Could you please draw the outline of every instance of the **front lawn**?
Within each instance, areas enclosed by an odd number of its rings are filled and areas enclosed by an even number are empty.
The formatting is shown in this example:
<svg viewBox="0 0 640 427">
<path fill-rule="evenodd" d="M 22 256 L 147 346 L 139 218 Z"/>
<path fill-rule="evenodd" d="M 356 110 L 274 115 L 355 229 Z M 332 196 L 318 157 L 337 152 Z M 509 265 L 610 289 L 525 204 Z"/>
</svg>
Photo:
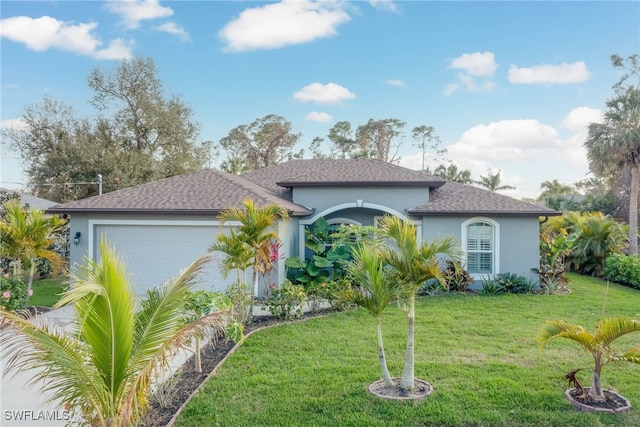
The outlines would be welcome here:
<svg viewBox="0 0 640 427">
<path fill-rule="evenodd" d="M 33 295 L 29 298 L 28 305 L 33 306 L 51 307 L 60 299 L 61 293 L 65 290 L 68 285 L 68 277 L 64 276 L 57 276 L 59 277 L 36 280 L 32 283 Z"/>
<path fill-rule="evenodd" d="M 599 319 L 605 292 L 605 281 L 570 274 L 572 294 L 563 296 L 513 295 L 488 296 L 448 295 L 422 299 L 416 303 L 416 377 L 431 382 L 435 393 L 418 404 L 383 401 L 369 394 L 366 386 L 381 377 L 376 350 L 375 321 L 362 309 L 263 330 L 249 337 L 186 407 L 176 426 L 244 425 L 275 426 L 596 426 L 603 425 L 640 426 L 640 409 L 633 408 L 630 414 L 614 415 L 581 413 L 573 410 L 562 394 L 568 386 L 562 376 L 573 369 L 592 366 L 591 356 L 583 352 L 578 345 L 568 340 L 552 340 L 545 351 L 539 351 L 535 339 L 537 330 L 547 319 L 560 318 L 592 329 Z M 402 369 L 406 332 L 406 316 L 393 305 L 382 322 L 390 374 L 399 376 Z M 628 363 L 608 364 L 603 370 L 603 386 L 617 391 L 629 399 L 634 407 L 640 406 L 640 366 Z M 640 291 L 611 284 L 606 305 L 606 315 L 626 315 L 640 320 Z M 629 348 L 640 343 L 640 333 L 619 339 L 615 348 Z M 591 378 L 586 374 L 578 377 L 588 386 Z"/>
</svg>

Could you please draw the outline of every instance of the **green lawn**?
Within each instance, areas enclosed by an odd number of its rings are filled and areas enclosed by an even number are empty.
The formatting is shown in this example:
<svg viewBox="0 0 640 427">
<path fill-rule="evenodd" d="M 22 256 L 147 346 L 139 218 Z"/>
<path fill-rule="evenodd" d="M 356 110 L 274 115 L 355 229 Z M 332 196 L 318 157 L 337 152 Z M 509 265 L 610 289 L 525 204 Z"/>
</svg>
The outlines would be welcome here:
<svg viewBox="0 0 640 427">
<path fill-rule="evenodd" d="M 421 403 L 383 401 L 369 394 L 366 386 L 380 378 L 376 349 L 375 323 L 363 309 L 259 331 L 250 337 L 227 361 L 184 410 L 178 421 L 177 426 L 241 425 L 246 426 L 554 426 L 640 426 L 640 409 L 624 415 L 588 414 L 574 411 L 562 395 L 567 386 L 562 376 L 573 368 L 592 366 L 591 357 L 567 340 L 551 341 L 545 351 L 539 351 L 535 339 L 536 332 L 546 319 L 558 318 L 592 328 L 600 317 L 605 289 L 604 281 L 572 275 L 572 294 L 563 296 L 515 295 L 486 296 L 448 295 L 424 299 L 418 302 L 416 313 L 416 377 L 429 381 L 436 391 Z M 407 319 L 395 306 L 388 310 L 383 323 L 388 361 L 392 375 L 401 375 Z M 618 363 L 603 368 L 603 386 L 617 391 L 640 406 L 640 365 Z M 610 315 L 627 315 L 640 320 L 640 291 L 612 284 L 608 293 L 606 313 Z M 640 333 L 620 339 L 619 347 L 640 344 Z"/>
<path fill-rule="evenodd" d="M 28 305 L 33 306 L 51 307 L 60 299 L 60 295 L 68 285 L 68 278 L 64 276 L 57 276 L 59 277 L 37 280 L 34 281 L 32 287 L 33 291 L 33 295 L 29 298 Z"/>
</svg>

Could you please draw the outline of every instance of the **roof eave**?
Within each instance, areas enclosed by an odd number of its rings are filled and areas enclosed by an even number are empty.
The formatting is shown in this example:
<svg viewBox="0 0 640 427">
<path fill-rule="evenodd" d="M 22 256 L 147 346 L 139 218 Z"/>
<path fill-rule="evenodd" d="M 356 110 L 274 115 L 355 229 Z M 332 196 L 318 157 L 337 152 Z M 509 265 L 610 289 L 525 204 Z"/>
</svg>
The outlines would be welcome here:
<svg viewBox="0 0 640 427">
<path fill-rule="evenodd" d="M 130 215 L 182 215 L 205 216 L 216 216 L 228 209 L 152 209 L 102 208 L 66 208 L 64 209 L 49 209 L 45 213 L 56 214 L 97 214 L 95 213 L 111 215 L 125 214 Z M 295 210 L 287 209 L 289 216 L 305 216 L 311 212 L 307 210 Z"/>
<path fill-rule="evenodd" d="M 445 182 L 435 181 L 280 181 L 275 183 L 276 185 L 287 188 L 298 187 L 351 187 L 355 186 L 362 187 L 413 187 L 438 188 L 445 184 Z"/>
<path fill-rule="evenodd" d="M 562 215 L 562 212 L 552 211 L 551 212 L 545 211 L 507 211 L 485 210 L 466 210 L 468 211 L 455 210 L 425 211 L 413 209 L 408 211 L 410 214 L 418 216 L 435 216 L 450 215 L 457 216 L 480 215 L 485 215 L 521 217 L 530 217 L 534 216 L 538 217 L 543 216 L 558 216 Z"/>
</svg>

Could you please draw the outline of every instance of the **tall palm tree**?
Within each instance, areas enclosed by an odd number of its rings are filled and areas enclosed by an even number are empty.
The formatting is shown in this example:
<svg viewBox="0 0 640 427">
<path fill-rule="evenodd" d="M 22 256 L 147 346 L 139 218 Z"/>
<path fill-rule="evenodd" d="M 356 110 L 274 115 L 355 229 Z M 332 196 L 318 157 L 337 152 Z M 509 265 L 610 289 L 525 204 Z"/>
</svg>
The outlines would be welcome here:
<svg viewBox="0 0 640 427">
<path fill-rule="evenodd" d="M 629 168 L 631 176 L 631 182 L 629 196 L 629 252 L 638 255 L 638 249 L 637 243 L 638 237 L 638 196 L 640 176 L 640 87 L 630 87 L 625 91 L 621 91 L 613 98 L 606 102 L 608 110 L 604 114 L 604 123 L 591 123 L 588 128 L 588 136 L 584 143 L 591 169 L 598 174 L 604 173 L 612 168 Z"/>
<path fill-rule="evenodd" d="M 272 264 L 272 245 L 279 240 L 277 233 L 269 228 L 279 219 L 288 219 L 288 214 L 286 210 L 280 206 L 274 204 L 270 204 L 260 207 L 255 204 L 252 199 L 248 199 L 243 202 L 244 208 L 233 208 L 223 212 L 219 216 L 222 222 L 236 221 L 240 223 L 237 236 L 240 241 L 249 246 L 251 251 L 252 267 L 253 296 L 255 297 L 258 292 L 258 286 L 259 274 L 267 272 Z M 254 304 L 252 297 L 249 309 L 252 314 Z"/>
<path fill-rule="evenodd" d="M 470 184 L 474 182 L 471 177 L 471 171 L 464 169 L 459 169 L 456 164 L 450 163 L 448 166 L 440 165 L 435 169 L 433 174 L 447 180 L 464 184 Z"/>
<path fill-rule="evenodd" d="M 236 281 L 240 283 L 242 274 L 244 283 L 246 283 L 246 269 L 252 265 L 252 252 L 250 247 L 243 242 L 231 227 L 229 234 L 221 234 L 217 236 L 217 241 L 209 247 L 209 252 L 223 252 L 226 256 L 220 262 L 221 273 L 226 279 L 232 270 L 236 270 Z"/>
<path fill-rule="evenodd" d="M 606 399 L 601 386 L 601 371 L 604 365 L 612 361 L 627 361 L 640 364 L 640 345 L 625 352 L 616 352 L 611 349 L 611 344 L 619 338 L 633 332 L 640 332 L 640 322 L 624 317 L 614 317 L 600 320 L 595 331 L 591 333 L 578 325 L 569 324 L 561 320 L 549 320 L 540 329 L 537 336 L 540 348 L 543 349 L 548 341 L 554 338 L 567 338 L 580 344 L 584 350 L 592 355 L 594 359 L 593 380 L 589 392 L 589 396 L 598 402 Z"/>
<path fill-rule="evenodd" d="M 31 289 L 38 259 L 46 259 L 50 264 L 55 275 L 65 269 L 65 259 L 57 252 L 48 248 L 56 241 L 55 234 L 65 226 L 65 221 L 57 216 L 46 215 L 42 210 L 23 208 L 16 199 L 4 203 L 6 221 L 0 221 L 0 231 L 2 235 L 0 242 L 0 254 L 13 259 L 14 267 L 14 275 L 22 275 L 22 265 L 29 265 L 26 306 Z"/>
<path fill-rule="evenodd" d="M 399 297 L 401 288 L 398 281 L 393 280 L 379 255 L 378 249 L 372 244 L 365 244 L 360 247 L 354 248 L 352 261 L 347 268 L 347 272 L 354 284 L 358 285 L 361 289 L 350 288 L 341 293 L 341 299 L 364 308 L 375 318 L 377 326 L 378 355 L 384 383 L 388 387 L 394 387 L 387 366 L 382 334 L 382 315 L 387 306 Z"/>
<path fill-rule="evenodd" d="M 381 259 L 392 268 L 395 279 L 400 283 L 402 296 L 406 301 L 406 310 L 408 317 L 408 335 L 404 366 L 400 384 L 400 389 L 409 390 L 414 387 L 414 340 L 415 318 L 415 297 L 418 290 L 430 279 L 441 279 L 438 255 L 457 256 L 456 242 L 450 238 L 437 239 L 429 243 L 421 243 L 416 233 L 416 228 L 410 221 L 393 216 L 384 216 L 380 222 L 381 235 L 390 240 L 390 244 L 383 246 L 380 252 Z"/>
<path fill-rule="evenodd" d="M 9 357 L 6 370 L 19 371 L 34 369 L 31 385 L 44 381 L 43 392 L 51 392 L 51 400 L 61 400 L 90 425 L 116 427 L 133 426 L 147 408 L 151 382 L 177 350 L 186 348 L 190 340 L 208 328 L 223 332 L 228 313 L 220 312 L 202 317 L 185 326 L 184 321 L 184 301 L 209 257 L 203 256 L 163 286 L 149 290 L 137 309 L 134 293 L 130 285 L 124 262 L 110 246 L 101 241 L 99 262 L 87 258 L 74 274 L 75 286 L 65 293 L 57 306 L 73 304 L 76 314 L 72 330 L 64 331 L 48 323 L 33 323 L 7 311 L 0 311 L 0 326 L 10 325 L 15 328 L 4 330 L 0 341 L 3 349 Z"/>
<path fill-rule="evenodd" d="M 487 176 L 480 176 L 481 179 L 475 183 L 487 189 L 492 192 L 495 192 L 503 190 L 508 190 L 515 189 L 515 187 L 508 185 L 500 185 L 501 181 L 501 171 L 499 171 L 494 174 L 490 170 Z"/>
<path fill-rule="evenodd" d="M 538 201 L 544 201 L 548 198 L 554 196 L 561 196 L 575 194 L 574 186 L 560 183 L 556 178 L 551 181 L 545 181 L 541 183 L 540 188 L 542 191 L 538 197 Z"/>
</svg>

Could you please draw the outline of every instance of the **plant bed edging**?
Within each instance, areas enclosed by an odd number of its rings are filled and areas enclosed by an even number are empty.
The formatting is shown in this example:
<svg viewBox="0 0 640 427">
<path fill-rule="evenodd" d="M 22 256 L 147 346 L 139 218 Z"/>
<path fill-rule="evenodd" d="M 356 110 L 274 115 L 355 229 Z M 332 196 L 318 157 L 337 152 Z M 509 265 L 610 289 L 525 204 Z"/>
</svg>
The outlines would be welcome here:
<svg viewBox="0 0 640 427">
<path fill-rule="evenodd" d="M 395 387 L 392 388 L 386 387 L 383 380 L 379 380 L 369 385 L 368 388 L 369 392 L 381 399 L 404 401 L 410 400 L 416 402 L 424 399 L 433 392 L 433 388 L 429 382 L 416 378 L 414 380 L 414 388 L 408 393 L 403 395 L 399 388 L 400 378 L 396 377 L 391 379 Z"/>
<path fill-rule="evenodd" d="M 575 390 L 575 388 L 565 390 L 565 396 L 567 400 L 571 403 L 574 408 L 582 412 L 595 412 L 613 414 L 630 412 L 631 408 L 631 405 L 628 399 L 613 391 L 609 390 L 604 390 L 604 392 L 615 396 L 621 400 L 624 401 L 624 405 L 617 408 L 609 408 L 601 407 L 590 405 L 586 403 L 581 402 L 575 399 L 571 392 Z M 591 388 L 584 388 L 587 392 Z"/>
</svg>

